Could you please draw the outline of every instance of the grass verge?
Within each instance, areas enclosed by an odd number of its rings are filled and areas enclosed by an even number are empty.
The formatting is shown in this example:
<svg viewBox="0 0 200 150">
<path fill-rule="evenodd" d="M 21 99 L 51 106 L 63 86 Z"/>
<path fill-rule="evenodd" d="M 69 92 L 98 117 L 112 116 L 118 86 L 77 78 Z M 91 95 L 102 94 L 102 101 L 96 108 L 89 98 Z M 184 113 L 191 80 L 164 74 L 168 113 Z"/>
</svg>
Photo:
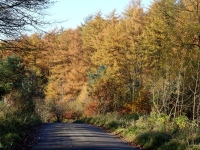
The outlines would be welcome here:
<svg viewBox="0 0 200 150">
<path fill-rule="evenodd" d="M 136 146 L 143 149 L 154 150 L 200 150 L 200 130 L 197 125 L 190 121 L 186 119 L 184 120 L 184 116 L 180 116 L 183 118 L 177 118 L 173 120 L 169 120 L 169 118 L 163 114 L 159 116 L 152 113 L 151 115 L 146 116 L 144 115 L 140 116 L 136 114 L 126 115 L 120 115 L 117 113 L 109 113 L 105 115 L 100 115 L 92 117 L 84 117 L 76 121 L 78 123 L 87 123 L 95 125 L 100 126 L 118 135 L 127 141 L 132 143 Z M 183 120 L 181 123 L 180 120 Z"/>
</svg>

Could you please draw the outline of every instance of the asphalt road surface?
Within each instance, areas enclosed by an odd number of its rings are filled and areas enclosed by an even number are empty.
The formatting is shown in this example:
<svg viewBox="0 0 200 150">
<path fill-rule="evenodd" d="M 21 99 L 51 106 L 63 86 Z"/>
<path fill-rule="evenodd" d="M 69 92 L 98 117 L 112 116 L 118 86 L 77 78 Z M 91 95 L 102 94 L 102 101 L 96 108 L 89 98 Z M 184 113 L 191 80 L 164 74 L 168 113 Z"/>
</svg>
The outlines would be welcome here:
<svg viewBox="0 0 200 150">
<path fill-rule="evenodd" d="M 119 138 L 110 133 L 108 133 L 100 128 L 90 125 L 86 124 L 64 123 L 53 123 L 51 124 L 47 124 L 42 127 L 41 132 L 38 136 L 37 139 L 38 143 L 33 147 L 33 150 L 136 150 L 136 148 L 134 148 Z"/>
</svg>

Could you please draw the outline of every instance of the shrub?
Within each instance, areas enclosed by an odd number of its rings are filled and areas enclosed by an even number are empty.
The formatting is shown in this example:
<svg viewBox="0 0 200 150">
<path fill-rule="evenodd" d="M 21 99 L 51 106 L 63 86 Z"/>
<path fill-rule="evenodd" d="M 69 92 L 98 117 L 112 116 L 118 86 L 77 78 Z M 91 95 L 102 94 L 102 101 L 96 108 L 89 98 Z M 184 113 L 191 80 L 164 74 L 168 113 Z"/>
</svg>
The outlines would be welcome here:
<svg viewBox="0 0 200 150">
<path fill-rule="evenodd" d="M 192 150 L 200 150 L 200 145 L 196 145 L 194 146 L 193 146 Z"/>
<path fill-rule="evenodd" d="M 167 142 L 170 141 L 171 137 L 170 135 L 165 133 L 159 132 L 147 132 L 142 134 L 137 137 L 136 138 L 137 143 L 141 145 L 145 148 L 154 150 L 157 149 L 163 145 Z"/>
<path fill-rule="evenodd" d="M 188 123 L 189 119 L 185 116 L 181 115 L 183 116 L 179 116 L 179 117 L 175 119 L 175 121 L 179 128 L 181 129 L 185 128 Z"/>
<path fill-rule="evenodd" d="M 129 133 L 134 134 L 134 136 L 137 132 L 138 128 L 136 127 L 130 126 L 128 129 Z"/>
<path fill-rule="evenodd" d="M 119 123 L 116 121 L 112 121 L 108 123 L 104 126 L 108 129 L 109 129 L 113 130 L 118 128 L 119 125 L 120 127 L 120 123 Z"/>
<path fill-rule="evenodd" d="M 84 119 L 86 123 L 90 123 L 92 119 L 92 117 L 89 117 Z"/>
<path fill-rule="evenodd" d="M 140 134 L 142 135 L 137 136 L 135 140 L 136 142 L 137 143 L 143 147 L 145 148 L 149 148 L 150 147 L 151 137 L 151 133 L 147 132 L 149 133 Z"/>
<path fill-rule="evenodd" d="M 177 140 L 174 139 L 170 141 L 165 143 L 165 144 L 158 149 L 162 150 L 185 150 L 186 148 L 184 144 Z"/>
<path fill-rule="evenodd" d="M 14 149 L 23 138 L 28 131 L 29 133 L 30 128 L 40 124 L 41 123 L 38 116 L 34 114 L 24 113 L 26 112 L 20 112 L 12 111 L 6 113 L 5 116 L 0 117 L 0 144 L 3 149 Z"/>
<path fill-rule="evenodd" d="M 127 120 L 132 121 L 130 120 L 135 120 L 135 121 L 139 119 L 139 115 L 136 113 L 131 113 L 133 114 L 128 114 L 121 116 Z"/>
<path fill-rule="evenodd" d="M 189 121 L 188 119 L 183 116 L 178 117 L 174 120 L 170 120 L 168 116 L 164 114 L 159 114 L 153 113 L 150 115 L 144 115 L 139 117 L 138 120 L 138 115 L 134 114 L 128 115 L 128 114 L 120 116 L 116 113 L 109 113 L 105 115 L 101 115 L 91 118 L 84 118 L 83 122 L 89 123 L 96 124 L 104 127 L 108 129 L 121 136 L 128 141 L 135 143 L 146 149 L 159 150 L 186 150 L 184 149 L 196 150 L 200 149 L 199 145 L 200 143 L 200 131 L 198 127 L 194 123 Z M 131 123 L 136 119 L 134 124 Z"/>
<path fill-rule="evenodd" d="M 7 134 L 6 134 L 2 143 L 3 143 L 4 149 L 10 149 L 18 142 L 19 142 L 20 139 L 19 134 L 13 133 L 9 133 Z"/>
<path fill-rule="evenodd" d="M 153 149 L 157 149 L 169 141 L 170 141 L 172 137 L 170 137 L 172 136 L 166 133 L 161 132 L 157 132 L 153 134 L 153 140 L 151 144 L 151 146 Z"/>
<path fill-rule="evenodd" d="M 98 118 L 99 117 L 93 117 L 90 121 L 90 123 L 95 124 L 97 124 Z"/>
</svg>

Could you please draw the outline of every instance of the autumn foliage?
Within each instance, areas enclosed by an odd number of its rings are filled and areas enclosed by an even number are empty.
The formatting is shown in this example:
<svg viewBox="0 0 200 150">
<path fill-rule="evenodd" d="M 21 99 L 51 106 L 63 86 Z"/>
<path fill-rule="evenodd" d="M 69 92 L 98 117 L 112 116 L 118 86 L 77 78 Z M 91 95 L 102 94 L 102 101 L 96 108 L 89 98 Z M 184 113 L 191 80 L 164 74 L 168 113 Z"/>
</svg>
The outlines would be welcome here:
<svg viewBox="0 0 200 150">
<path fill-rule="evenodd" d="M 89 18 L 81 25 L 75 29 L 55 29 L 48 33 L 43 34 L 23 35 L 17 41 L 3 42 L 1 44 L 2 49 L 1 56 L 2 60 L 14 53 L 23 58 L 24 64 L 27 68 L 32 68 L 36 74 L 40 76 L 45 95 L 45 102 L 48 104 L 53 101 L 57 104 L 63 103 L 64 115 L 68 111 L 75 114 L 81 112 L 81 114 L 87 116 L 116 111 L 122 111 L 128 113 L 149 114 L 153 111 L 166 114 L 171 118 L 175 118 L 185 114 L 191 119 L 198 122 L 200 114 L 200 101 L 199 97 L 200 81 L 199 52 L 200 48 L 199 23 L 199 6 L 199 2 L 186 0 L 182 1 L 167 0 L 154 1 L 148 10 L 144 10 L 139 0 L 129 3 L 122 14 L 118 15 L 115 10 L 104 16 L 100 11 Z"/>
</svg>

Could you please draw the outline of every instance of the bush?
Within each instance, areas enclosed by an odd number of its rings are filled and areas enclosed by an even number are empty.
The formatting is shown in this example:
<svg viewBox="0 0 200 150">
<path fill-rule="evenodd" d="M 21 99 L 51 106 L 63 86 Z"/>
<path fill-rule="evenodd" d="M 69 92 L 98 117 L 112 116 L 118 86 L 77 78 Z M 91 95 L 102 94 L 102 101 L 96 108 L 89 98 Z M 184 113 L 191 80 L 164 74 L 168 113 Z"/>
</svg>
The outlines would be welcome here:
<svg viewBox="0 0 200 150">
<path fill-rule="evenodd" d="M 154 150 L 157 149 L 163 145 L 167 142 L 170 141 L 171 137 L 171 136 L 165 133 L 159 132 L 147 132 L 142 134 L 137 137 L 136 138 L 137 143 L 141 145 L 145 148 Z"/>
<path fill-rule="evenodd" d="M 0 117 L 0 144 L 3 149 L 14 149 L 23 138 L 28 131 L 29 133 L 30 128 L 38 125 L 41 123 L 38 116 L 34 114 L 31 114 L 23 112 L 9 112 L 4 116 Z"/>
<path fill-rule="evenodd" d="M 106 123 L 106 119 L 104 118 L 105 119 L 100 119 L 98 122 L 99 127 L 100 126 L 104 126 Z"/>
<path fill-rule="evenodd" d="M 185 116 L 179 116 L 179 117 L 175 119 L 175 121 L 179 128 L 181 129 L 185 128 L 189 121 L 189 119 Z"/>
<path fill-rule="evenodd" d="M 136 140 L 136 144 L 137 143 L 143 147 L 145 148 L 149 148 L 150 146 L 151 137 L 151 133 L 145 133 L 143 134 L 142 134 L 136 137 L 135 142 Z"/>
<path fill-rule="evenodd" d="M 128 130 L 130 134 L 135 134 L 133 135 L 137 134 L 137 132 L 138 128 L 136 127 L 130 126 L 128 129 Z"/>
<path fill-rule="evenodd" d="M 194 150 L 200 150 L 200 145 L 196 145 L 191 149 Z"/>
<path fill-rule="evenodd" d="M 90 123 L 95 124 L 97 124 L 98 120 L 98 117 L 95 117 L 91 119 L 90 122 Z"/>
<path fill-rule="evenodd" d="M 19 134 L 15 133 L 9 133 L 5 135 L 3 143 L 4 147 L 4 149 L 11 149 L 15 144 L 19 142 L 20 139 Z"/>
<path fill-rule="evenodd" d="M 168 149 L 173 150 L 185 150 L 186 149 L 185 145 L 177 140 L 172 140 L 166 143 L 162 146 L 160 146 L 162 147 L 158 149 L 162 150 L 170 150 Z"/>
<path fill-rule="evenodd" d="M 117 129 L 120 125 L 121 124 L 116 121 L 112 121 L 106 124 L 105 125 L 106 128 L 112 130 Z"/>
<path fill-rule="evenodd" d="M 172 137 L 170 137 L 172 136 L 166 133 L 158 132 L 156 132 L 155 134 L 154 132 L 153 138 L 153 142 L 152 140 L 151 146 L 153 149 L 157 149 L 166 143 L 170 141 Z"/>
</svg>

